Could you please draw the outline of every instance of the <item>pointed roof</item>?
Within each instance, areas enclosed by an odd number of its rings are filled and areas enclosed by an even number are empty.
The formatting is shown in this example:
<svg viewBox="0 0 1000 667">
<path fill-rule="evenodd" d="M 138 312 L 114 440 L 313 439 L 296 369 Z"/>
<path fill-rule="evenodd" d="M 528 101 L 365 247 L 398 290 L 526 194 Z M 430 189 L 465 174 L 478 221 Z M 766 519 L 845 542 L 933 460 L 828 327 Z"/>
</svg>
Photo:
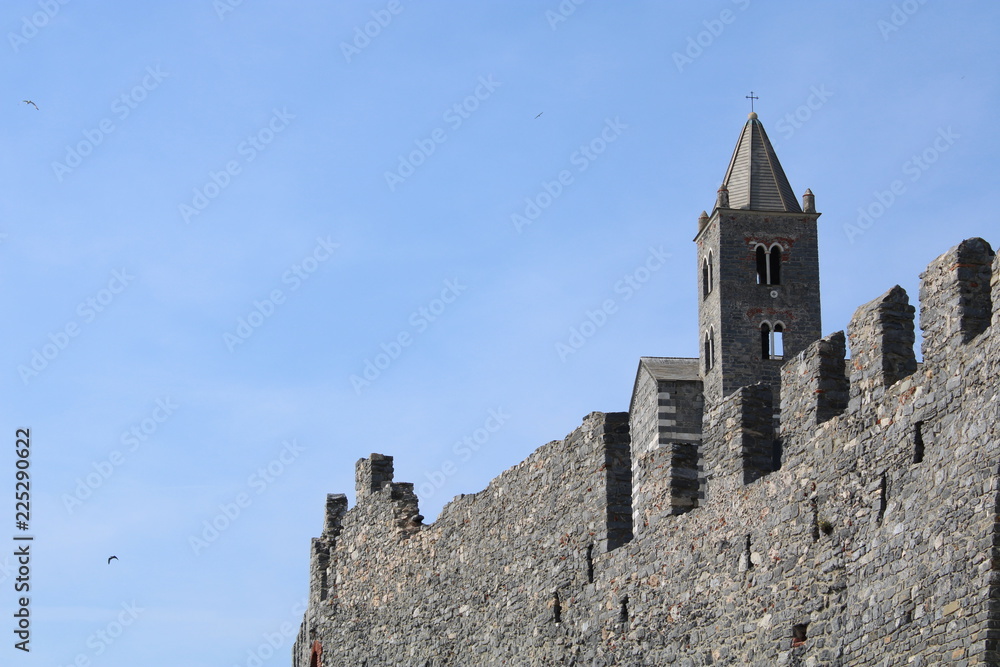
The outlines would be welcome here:
<svg viewBox="0 0 1000 667">
<path fill-rule="evenodd" d="M 802 212 L 764 129 L 756 113 L 750 113 L 734 152 L 722 185 L 728 189 L 729 208 L 769 211 Z"/>
</svg>

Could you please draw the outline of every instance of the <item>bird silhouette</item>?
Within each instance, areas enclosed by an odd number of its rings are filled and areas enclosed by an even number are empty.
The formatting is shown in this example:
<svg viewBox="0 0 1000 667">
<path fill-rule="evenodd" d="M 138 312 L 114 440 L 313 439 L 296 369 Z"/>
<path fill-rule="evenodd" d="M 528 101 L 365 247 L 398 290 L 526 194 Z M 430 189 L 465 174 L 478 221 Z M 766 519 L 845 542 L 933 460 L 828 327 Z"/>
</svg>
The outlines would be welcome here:
<svg viewBox="0 0 1000 667">
<path fill-rule="evenodd" d="M 535 116 L 535 120 L 536 119 L 541 116 L 544 112 L 540 112 L 539 114 Z"/>
<path fill-rule="evenodd" d="M 112 559 L 117 560 L 118 558 L 119 557 L 112 555 L 114 556 L 109 557 L 107 562 L 108 562 L 109 565 Z"/>
<path fill-rule="evenodd" d="M 23 103 L 28 104 L 35 107 L 36 110 L 38 110 L 38 107 L 33 101 L 29 100 L 23 100 Z"/>
</svg>

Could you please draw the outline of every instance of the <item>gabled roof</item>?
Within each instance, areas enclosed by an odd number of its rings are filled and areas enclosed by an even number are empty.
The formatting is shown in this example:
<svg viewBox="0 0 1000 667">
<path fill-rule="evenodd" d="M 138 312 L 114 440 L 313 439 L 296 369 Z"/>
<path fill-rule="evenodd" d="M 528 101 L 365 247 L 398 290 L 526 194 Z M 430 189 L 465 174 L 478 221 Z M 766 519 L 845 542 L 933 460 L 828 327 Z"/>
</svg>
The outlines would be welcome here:
<svg viewBox="0 0 1000 667">
<path fill-rule="evenodd" d="M 640 366 L 645 366 L 656 380 L 702 380 L 699 365 L 699 358 L 647 357 L 640 357 Z"/>
<path fill-rule="evenodd" d="M 700 362 L 698 358 L 648 357 L 640 357 L 628 413 L 632 413 L 640 379 L 644 368 L 656 381 L 701 381 Z"/>
<path fill-rule="evenodd" d="M 750 113 L 732 157 L 723 184 L 728 190 L 729 208 L 768 211 L 801 212 L 801 208 L 787 179 L 764 129 L 756 113 Z"/>
</svg>

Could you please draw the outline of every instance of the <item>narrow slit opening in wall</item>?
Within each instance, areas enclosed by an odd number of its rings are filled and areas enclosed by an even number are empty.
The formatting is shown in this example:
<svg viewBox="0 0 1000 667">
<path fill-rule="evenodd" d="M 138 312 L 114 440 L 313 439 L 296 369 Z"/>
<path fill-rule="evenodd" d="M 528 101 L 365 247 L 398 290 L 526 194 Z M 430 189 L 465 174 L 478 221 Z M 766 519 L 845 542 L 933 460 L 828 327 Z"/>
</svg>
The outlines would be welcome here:
<svg viewBox="0 0 1000 667">
<path fill-rule="evenodd" d="M 593 545 L 588 545 L 586 552 L 586 561 L 587 577 L 588 583 L 594 583 L 594 573 L 593 550 Z"/>
<path fill-rule="evenodd" d="M 807 641 L 807 631 L 808 623 L 801 623 L 793 626 L 792 635 L 792 647 L 801 646 Z"/>
<path fill-rule="evenodd" d="M 745 542 L 744 554 L 747 570 L 753 569 L 754 565 L 751 558 L 751 536 L 747 534 Z"/>
<path fill-rule="evenodd" d="M 781 469 L 783 450 L 783 443 L 781 437 L 773 439 L 772 443 L 771 460 L 771 471 L 776 471 Z"/>
<path fill-rule="evenodd" d="M 820 531 L 818 510 L 818 506 L 814 498 L 811 502 L 812 508 L 813 519 L 812 532 L 813 542 L 819 541 Z"/>
<path fill-rule="evenodd" d="M 917 421 L 914 426 L 914 448 L 913 463 L 922 463 L 924 456 L 924 443 L 922 435 L 923 421 Z"/>
<path fill-rule="evenodd" d="M 553 621 L 557 624 L 561 623 L 561 604 L 559 596 L 558 591 L 554 591 L 553 608 Z"/>
<path fill-rule="evenodd" d="M 628 625 L 629 621 L 629 614 L 628 605 L 629 599 L 627 595 L 621 600 L 620 607 L 619 622 L 624 625 Z"/>
<path fill-rule="evenodd" d="M 881 477 L 879 493 L 879 507 L 877 520 L 880 524 L 884 517 L 887 505 L 887 479 L 886 474 L 884 471 Z"/>
</svg>

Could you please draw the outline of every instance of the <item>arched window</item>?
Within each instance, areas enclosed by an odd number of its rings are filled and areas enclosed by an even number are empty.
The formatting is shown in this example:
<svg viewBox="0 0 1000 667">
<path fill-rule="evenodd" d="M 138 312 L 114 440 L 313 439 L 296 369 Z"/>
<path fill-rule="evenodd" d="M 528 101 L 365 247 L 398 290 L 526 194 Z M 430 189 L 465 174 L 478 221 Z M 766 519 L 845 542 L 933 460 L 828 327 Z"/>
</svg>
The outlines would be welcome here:
<svg viewBox="0 0 1000 667">
<path fill-rule="evenodd" d="M 768 284 L 773 285 L 780 285 L 780 278 L 782 247 L 776 244 L 771 247 L 769 252 L 768 279 Z"/>
<path fill-rule="evenodd" d="M 704 369 L 706 373 L 711 370 L 710 338 L 708 332 L 706 332 L 704 338 Z"/>
<path fill-rule="evenodd" d="M 716 358 L 714 342 L 714 327 L 710 329 L 709 347 L 711 358 L 712 365 L 714 368 Z"/>
<path fill-rule="evenodd" d="M 765 321 L 761 326 L 761 358 L 766 360 L 769 359 L 783 359 L 783 324 L 779 322 L 772 325 Z"/>
<path fill-rule="evenodd" d="M 758 243 L 755 250 L 757 283 L 761 285 L 780 285 L 781 258 L 782 248 L 779 244 L 772 245 L 769 249 Z"/>
<path fill-rule="evenodd" d="M 779 359 L 783 358 L 783 326 L 780 322 L 775 324 L 772 333 L 771 355 L 773 359 Z"/>
<path fill-rule="evenodd" d="M 705 371 L 706 373 L 714 367 L 715 356 L 714 343 L 714 328 L 712 328 L 705 333 L 704 346 Z"/>
<path fill-rule="evenodd" d="M 702 268 L 702 275 L 703 297 L 704 299 L 714 290 L 714 257 L 712 252 L 710 251 L 703 261 Z"/>
</svg>

